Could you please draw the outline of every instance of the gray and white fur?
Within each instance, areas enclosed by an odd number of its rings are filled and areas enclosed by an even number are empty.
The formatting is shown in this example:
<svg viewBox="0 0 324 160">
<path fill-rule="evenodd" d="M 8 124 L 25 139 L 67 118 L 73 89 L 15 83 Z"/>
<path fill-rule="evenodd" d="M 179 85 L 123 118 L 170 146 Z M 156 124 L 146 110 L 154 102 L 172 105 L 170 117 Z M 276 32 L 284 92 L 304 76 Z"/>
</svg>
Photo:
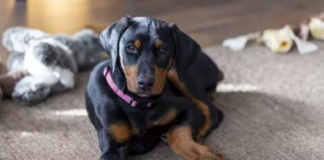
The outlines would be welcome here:
<svg viewBox="0 0 324 160">
<path fill-rule="evenodd" d="M 6 49 L 12 53 L 9 58 L 7 64 L 10 71 L 21 70 L 27 70 L 30 75 L 19 81 L 15 87 L 12 97 L 21 104 L 28 105 L 39 103 L 46 99 L 49 95 L 58 94 L 74 88 L 75 84 L 76 74 L 81 70 L 89 69 L 107 58 L 100 55 L 104 52 L 99 40 L 99 37 L 91 30 L 85 29 L 71 36 L 65 34 L 51 35 L 38 30 L 20 27 L 15 27 L 7 30 L 3 35 L 3 44 Z"/>
</svg>

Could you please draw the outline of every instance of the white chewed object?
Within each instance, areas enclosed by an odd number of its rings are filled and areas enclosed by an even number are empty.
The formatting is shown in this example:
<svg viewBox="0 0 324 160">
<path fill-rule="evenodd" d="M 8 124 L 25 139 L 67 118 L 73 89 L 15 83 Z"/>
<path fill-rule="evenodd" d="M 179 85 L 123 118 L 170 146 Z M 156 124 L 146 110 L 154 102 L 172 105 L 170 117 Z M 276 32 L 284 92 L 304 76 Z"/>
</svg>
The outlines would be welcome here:
<svg viewBox="0 0 324 160">
<path fill-rule="evenodd" d="M 266 30 L 264 31 L 261 39 L 265 44 L 268 47 L 274 52 L 277 53 L 286 53 L 290 50 L 293 45 L 293 41 L 291 37 L 289 31 L 292 29 L 288 26 L 284 26 L 286 27 L 276 30 L 272 29 Z"/>
<path fill-rule="evenodd" d="M 323 40 L 324 40 L 324 23 L 321 19 L 315 18 L 311 18 L 310 22 L 309 23 L 309 27 L 311 35 L 316 39 Z"/>
<path fill-rule="evenodd" d="M 295 35 L 293 31 L 290 28 L 290 32 L 289 32 L 291 37 L 294 41 L 297 47 L 299 53 L 302 54 L 306 54 L 314 52 L 318 50 L 319 49 L 317 45 L 313 43 L 309 42 L 306 41 L 301 39 Z"/>
<path fill-rule="evenodd" d="M 222 44 L 224 46 L 222 47 L 227 47 L 234 51 L 239 51 L 244 49 L 246 45 L 246 44 L 248 41 L 249 40 L 247 35 L 243 35 L 233 38 L 231 38 L 224 40 Z"/>
</svg>

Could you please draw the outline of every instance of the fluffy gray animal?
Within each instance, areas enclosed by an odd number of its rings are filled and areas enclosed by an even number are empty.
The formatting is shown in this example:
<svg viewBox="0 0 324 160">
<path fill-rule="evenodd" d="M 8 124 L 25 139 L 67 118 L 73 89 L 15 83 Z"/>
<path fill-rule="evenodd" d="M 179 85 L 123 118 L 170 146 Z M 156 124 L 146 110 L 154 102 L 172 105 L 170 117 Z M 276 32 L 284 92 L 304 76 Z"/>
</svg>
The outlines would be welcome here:
<svg viewBox="0 0 324 160">
<path fill-rule="evenodd" d="M 47 33 L 38 30 L 21 27 L 14 27 L 7 30 L 3 35 L 3 45 L 11 54 L 8 60 L 7 65 L 10 71 L 23 70 L 27 70 L 30 75 L 19 81 L 15 87 L 12 97 L 21 104 L 28 105 L 39 103 L 46 99 L 49 95 L 58 94 L 74 88 L 76 74 L 81 71 L 91 68 L 102 61 L 106 60 L 108 58 L 101 55 L 104 51 L 99 40 L 99 36 L 91 30 L 87 29 L 82 30 L 71 36 L 66 34 L 51 35 Z"/>
</svg>

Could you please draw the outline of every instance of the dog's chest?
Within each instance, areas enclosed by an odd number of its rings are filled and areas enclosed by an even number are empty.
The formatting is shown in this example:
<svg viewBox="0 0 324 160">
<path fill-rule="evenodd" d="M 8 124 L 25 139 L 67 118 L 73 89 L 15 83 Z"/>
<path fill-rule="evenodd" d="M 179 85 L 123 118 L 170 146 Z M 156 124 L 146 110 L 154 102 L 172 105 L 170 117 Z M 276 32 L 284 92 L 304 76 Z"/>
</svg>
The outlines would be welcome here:
<svg viewBox="0 0 324 160">
<path fill-rule="evenodd" d="M 138 113 L 138 115 L 133 114 L 129 119 L 132 127 L 133 133 L 136 135 L 143 135 L 148 129 L 160 126 L 166 125 L 174 121 L 176 117 L 176 111 L 174 108 L 170 108 L 163 111 L 151 113 L 141 113 L 143 112 Z"/>
</svg>

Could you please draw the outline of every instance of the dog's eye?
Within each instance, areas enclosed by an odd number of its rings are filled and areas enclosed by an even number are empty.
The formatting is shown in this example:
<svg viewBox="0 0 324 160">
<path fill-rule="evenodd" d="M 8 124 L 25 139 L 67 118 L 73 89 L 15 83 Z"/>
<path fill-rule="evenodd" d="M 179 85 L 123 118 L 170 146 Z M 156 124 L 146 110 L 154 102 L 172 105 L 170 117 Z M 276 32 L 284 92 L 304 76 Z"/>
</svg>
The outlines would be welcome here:
<svg viewBox="0 0 324 160">
<path fill-rule="evenodd" d="M 164 48 L 162 46 L 159 50 L 160 55 L 161 54 L 164 54 L 168 51 Z"/>
<path fill-rule="evenodd" d="M 133 51 L 137 50 L 136 49 L 134 45 L 128 45 L 127 48 L 128 50 L 133 52 Z"/>
</svg>

